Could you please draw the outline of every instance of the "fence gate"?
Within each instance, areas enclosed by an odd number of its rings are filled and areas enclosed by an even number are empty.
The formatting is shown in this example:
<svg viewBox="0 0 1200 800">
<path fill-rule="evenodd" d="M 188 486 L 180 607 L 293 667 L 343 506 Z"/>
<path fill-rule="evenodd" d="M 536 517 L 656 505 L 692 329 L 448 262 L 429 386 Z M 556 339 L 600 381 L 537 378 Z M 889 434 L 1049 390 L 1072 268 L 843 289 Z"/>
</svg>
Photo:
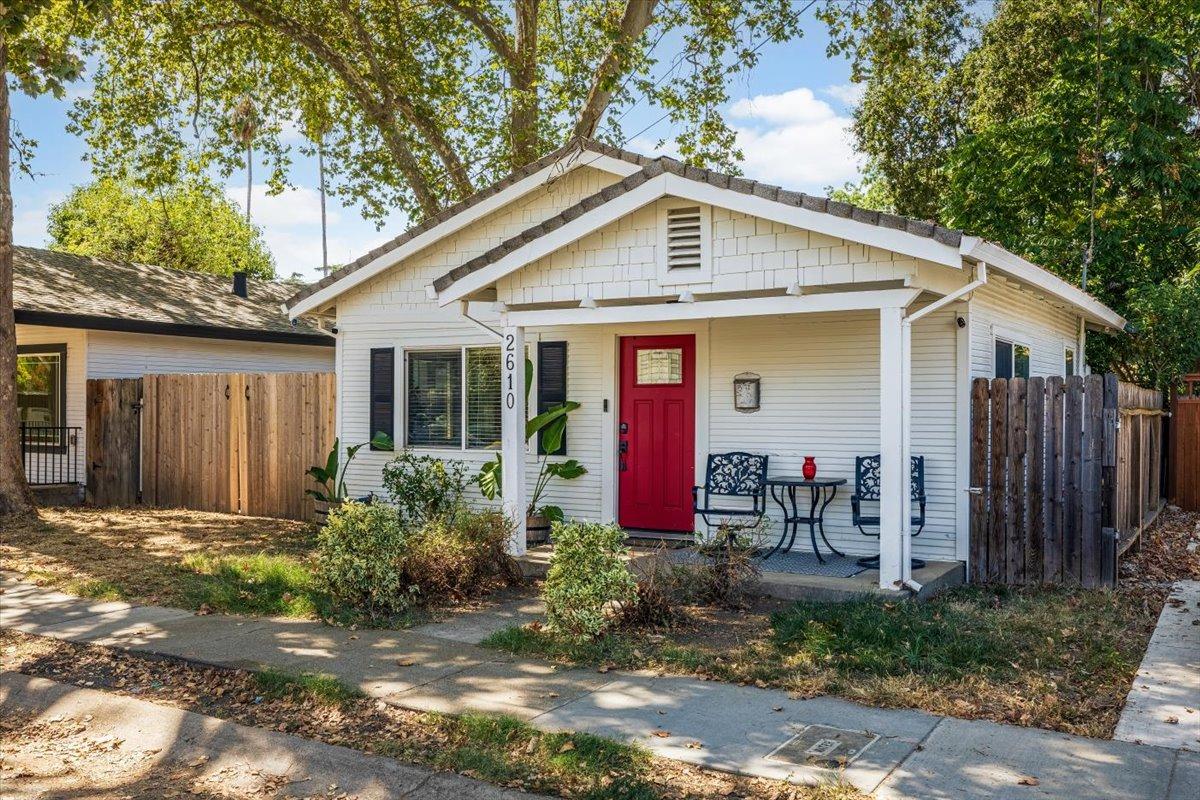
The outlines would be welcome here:
<svg viewBox="0 0 1200 800">
<path fill-rule="evenodd" d="M 1175 504 L 1188 511 L 1200 511 L 1200 372 L 1186 376 L 1182 383 L 1182 388 L 1173 395 L 1171 429 L 1171 464 L 1172 488 L 1171 495 Z"/>
<path fill-rule="evenodd" d="M 127 506 L 138 502 L 140 479 L 140 419 L 142 379 L 89 379 L 86 385 L 86 430 L 87 496 L 90 503 L 101 506 Z"/>
<path fill-rule="evenodd" d="M 150 505 L 310 520 L 313 502 L 303 492 L 314 485 L 305 473 L 310 466 L 324 463 L 334 438 L 335 381 L 332 373 L 235 373 L 215 374 L 146 375 L 144 381 L 143 500 Z"/>
</svg>

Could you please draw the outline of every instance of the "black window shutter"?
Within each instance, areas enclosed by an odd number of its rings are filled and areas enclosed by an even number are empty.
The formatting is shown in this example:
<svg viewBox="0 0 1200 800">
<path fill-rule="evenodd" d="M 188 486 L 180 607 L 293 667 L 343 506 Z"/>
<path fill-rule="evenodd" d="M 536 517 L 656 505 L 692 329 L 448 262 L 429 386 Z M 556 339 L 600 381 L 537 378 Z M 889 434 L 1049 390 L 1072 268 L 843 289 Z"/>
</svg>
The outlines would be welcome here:
<svg viewBox="0 0 1200 800">
<path fill-rule="evenodd" d="M 395 354 L 394 348 L 372 348 L 370 352 L 370 424 L 369 439 L 381 432 L 394 439 Z M 373 444 L 370 449 L 378 449 Z"/>
<path fill-rule="evenodd" d="M 537 404 L 537 410 L 539 414 L 567 401 L 567 341 L 540 341 L 538 345 Z M 566 453 L 567 435 L 564 431 L 560 448 L 552 455 L 561 455 Z M 538 454 L 545 454 L 539 434 Z"/>
</svg>

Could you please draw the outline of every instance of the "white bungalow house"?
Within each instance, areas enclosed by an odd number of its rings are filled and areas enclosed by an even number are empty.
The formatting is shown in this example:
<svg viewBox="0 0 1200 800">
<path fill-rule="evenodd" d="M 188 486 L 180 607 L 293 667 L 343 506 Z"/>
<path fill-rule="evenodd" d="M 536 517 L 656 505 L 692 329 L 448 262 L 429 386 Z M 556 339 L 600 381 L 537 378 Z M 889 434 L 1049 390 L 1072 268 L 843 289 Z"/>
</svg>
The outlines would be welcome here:
<svg viewBox="0 0 1200 800">
<path fill-rule="evenodd" d="M 552 486 L 553 500 L 572 516 L 670 532 L 697 531 L 690 490 L 704 479 L 708 454 L 738 451 L 769 455 L 769 472 L 797 474 L 806 456 L 814 456 L 819 475 L 849 480 L 824 514 L 829 543 L 850 554 L 880 555 L 879 586 L 892 589 L 910 580 L 910 553 L 930 560 L 967 560 L 969 383 L 972 377 L 1058 375 L 1082 369 L 1088 328 L 1124 329 L 1125 320 L 1087 294 L 996 244 L 954 230 L 584 141 L 576 141 L 426 221 L 289 299 L 291 317 L 325 317 L 337 332 L 338 432 L 344 442 L 365 441 L 377 430 L 392 431 L 398 444 L 478 465 L 502 439 L 506 507 L 521 528 L 527 476 L 535 466 L 522 432 L 527 413 L 520 354 L 527 352 L 538 373 L 533 401 L 543 408 L 566 397 L 583 405 L 570 419 L 564 453 L 590 469 L 584 477 Z M 851 522 L 850 496 L 857 456 L 881 454 L 880 538 L 865 538 Z M 920 538 L 910 539 L 909 454 L 924 456 L 928 510 Z M 387 453 L 363 452 L 350 471 L 353 492 L 379 491 Z M 739 409 L 733 388 L 738 377 L 758 383 L 759 401 Z M 524 552 L 525 531 L 518 529 L 511 550 Z"/>
<path fill-rule="evenodd" d="M 49 499 L 67 501 L 80 493 L 88 478 L 87 429 L 87 381 L 104 378 L 137 378 L 146 374 L 237 372 L 330 372 L 334 366 L 333 336 L 306 322 L 292 323 L 279 306 L 295 287 L 281 282 L 247 280 L 244 274 L 234 278 L 81 256 L 20 245 L 14 248 L 14 301 L 18 370 L 17 399 L 27 479 Z"/>
</svg>

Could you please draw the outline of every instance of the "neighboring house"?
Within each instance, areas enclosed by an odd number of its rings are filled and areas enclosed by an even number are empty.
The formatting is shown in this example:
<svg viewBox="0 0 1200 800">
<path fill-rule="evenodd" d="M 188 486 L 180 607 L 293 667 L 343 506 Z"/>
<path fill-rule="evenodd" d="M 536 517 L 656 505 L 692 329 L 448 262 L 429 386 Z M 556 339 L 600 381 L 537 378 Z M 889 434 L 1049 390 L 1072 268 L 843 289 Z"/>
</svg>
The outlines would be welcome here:
<svg viewBox="0 0 1200 800">
<path fill-rule="evenodd" d="M 970 380 L 975 377 L 1057 375 L 1082 369 L 1088 328 L 1122 330 L 1126 320 L 1075 287 L 997 245 L 954 230 L 584 141 L 569 145 L 422 223 L 289 299 L 292 318 L 326 319 L 337 330 L 338 430 L 343 442 L 365 441 L 377 430 L 390 431 L 400 445 L 478 466 L 502 440 L 506 488 L 536 460 L 524 444 L 520 353 L 526 349 L 537 371 L 530 413 L 567 398 L 583 403 L 570 420 L 565 453 L 590 469 L 581 479 L 552 485 L 552 499 L 571 516 L 617 522 L 630 528 L 683 532 L 701 528 L 692 514 L 690 487 L 703 481 L 708 454 L 735 451 L 769 454 L 771 473 L 797 474 L 805 456 L 815 456 L 820 474 L 849 480 L 827 511 L 825 531 L 832 543 L 851 554 L 882 554 L 881 586 L 910 578 L 908 550 L 927 559 L 967 560 Z M 856 456 L 882 454 L 881 539 L 866 538 L 851 524 L 850 503 Z M 908 481 L 905 453 L 925 456 L 928 522 L 919 538 L 909 540 Z M 381 491 L 380 471 L 389 454 L 364 451 L 350 469 L 352 492 Z M 761 397 L 758 410 L 736 408 L 734 382 L 758 378 Z M 505 506 L 523 523 L 523 493 L 506 490 Z M 523 550 L 520 532 L 511 547 Z"/>
<path fill-rule="evenodd" d="M 136 378 L 145 374 L 166 373 L 332 371 L 334 359 L 333 336 L 306 322 L 291 322 L 280 305 L 296 287 L 278 282 L 247 281 L 244 275 L 231 278 L 141 264 L 122 263 L 20 246 L 14 248 L 14 300 L 18 362 L 18 409 L 23 428 L 27 477 L 34 485 L 83 484 L 86 480 L 86 381 L 98 378 Z"/>
</svg>

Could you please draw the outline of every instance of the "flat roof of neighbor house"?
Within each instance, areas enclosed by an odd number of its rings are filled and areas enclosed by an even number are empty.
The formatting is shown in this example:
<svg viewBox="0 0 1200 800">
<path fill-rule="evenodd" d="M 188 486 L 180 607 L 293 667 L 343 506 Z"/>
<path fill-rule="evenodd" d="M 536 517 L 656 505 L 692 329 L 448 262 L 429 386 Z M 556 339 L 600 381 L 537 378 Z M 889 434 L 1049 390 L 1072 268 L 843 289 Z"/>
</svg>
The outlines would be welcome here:
<svg viewBox="0 0 1200 800">
<path fill-rule="evenodd" d="M 33 247 L 14 246 L 14 306 L 16 323 L 102 330 L 324 346 L 334 346 L 335 338 L 305 320 L 290 321 L 281 304 L 298 288 L 294 284 L 248 279 L 247 298 L 234 294 L 232 277 L 76 255 Z"/>
</svg>

